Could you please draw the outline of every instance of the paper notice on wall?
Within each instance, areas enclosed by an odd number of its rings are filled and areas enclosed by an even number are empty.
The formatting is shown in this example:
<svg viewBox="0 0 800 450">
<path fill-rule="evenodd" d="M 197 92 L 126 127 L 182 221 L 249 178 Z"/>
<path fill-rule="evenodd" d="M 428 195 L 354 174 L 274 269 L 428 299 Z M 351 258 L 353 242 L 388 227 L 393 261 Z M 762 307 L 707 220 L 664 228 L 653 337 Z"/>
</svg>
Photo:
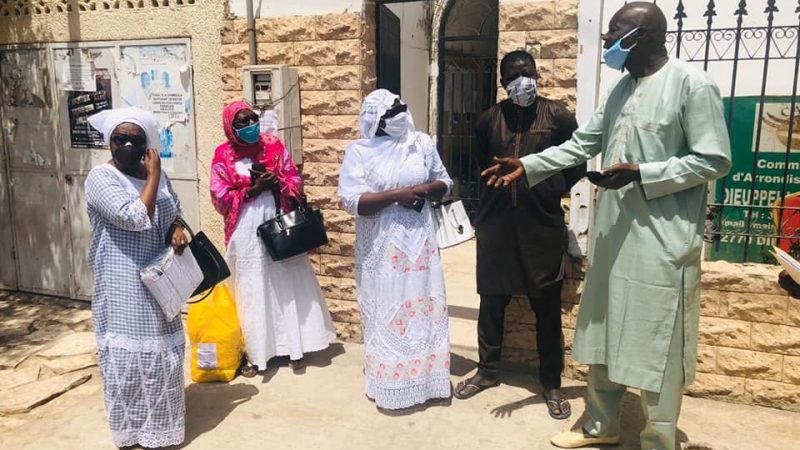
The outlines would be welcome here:
<svg viewBox="0 0 800 450">
<path fill-rule="evenodd" d="M 163 125 L 175 122 L 187 121 L 188 116 L 187 111 L 189 103 L 189 98 L 183 83 L 184 74 L 186 70 L 186 60 L 185 47 L 176 45 L 160 46 L 126 47 L 122 49 L 123 69 L 125 73 L 125 77 L 131 81 L 127 86 L 126 92 L 122 92 L 123 100 L 130 105 L 139 107 L 153 112 Z"/>
<path fill-rule="evenodd" d="M 122 106 L 133 106 L 150 111 L 156 115 L 160 125 L 158 145 L 160 149 L 162 169 L 171 175 L 180 174 L 184 176 L 192 173 L 196 158 L 196 151 L 193 141 L 191 72 L 187 44 L 174 44 L 160 45 L 146 44 L 120 47 L 121 60 L 117 74 L 119 81 L 119 96 Z"/>
<path fill-rule="evenodd" d="M 59 90 L 68 91 L 94 92 L 96 90 L 95 69 L 90 53 L 85 49 L 58 49 L 54 51 L 54 69 L 56 72 L 57 86 Z"/>
<path fill-rule="evenodd" d="M 155 92 L 150 94 L 150 104 L 152 107 L 151 111 L 165 118 L 170 121 L 177 120 L 182 120 L 185 116 L 185 106 L 186 100 L 183 93 Z"/>
</svg>

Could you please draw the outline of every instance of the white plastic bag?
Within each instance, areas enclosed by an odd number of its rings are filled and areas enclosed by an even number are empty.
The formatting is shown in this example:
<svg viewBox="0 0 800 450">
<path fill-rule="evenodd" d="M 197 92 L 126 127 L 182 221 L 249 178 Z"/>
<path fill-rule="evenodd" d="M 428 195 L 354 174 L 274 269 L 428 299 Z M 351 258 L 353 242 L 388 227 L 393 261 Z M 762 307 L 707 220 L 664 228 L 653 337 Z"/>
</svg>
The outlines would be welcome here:
<svg viewBox="0 0 800 450">
<path fill-rule="evenodd" d="M 437 240 L 440 248 L 445 248 L 457 245 L 467 241 L 474 237 L 474 230 L 461 200 L 453 202 L 437 205 L 433 210 L 433 215 L 436 227 Z"/>
<path fill-rule="evenodd" d="M 142 281 L 159 304 L 167 320 L 171 321 L 179 314 L 184 304 L 204 279 L 203 273 L 189 247 L 186 247 L 180 255 L 176 254 L 172 247 L 168 247 L 158 258 L 146 267 L 140 270 L 140 277 Z"/>
</svg>

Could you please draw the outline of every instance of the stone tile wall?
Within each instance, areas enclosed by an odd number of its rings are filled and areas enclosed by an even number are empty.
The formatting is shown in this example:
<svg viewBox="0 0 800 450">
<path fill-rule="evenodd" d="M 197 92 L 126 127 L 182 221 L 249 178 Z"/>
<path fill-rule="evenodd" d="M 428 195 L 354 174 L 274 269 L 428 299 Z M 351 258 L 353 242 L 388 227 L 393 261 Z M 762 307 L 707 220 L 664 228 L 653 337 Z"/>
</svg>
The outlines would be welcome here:
<svg viewBox="0 0 800 450">
<path fill-rule="evenodd" d="M 258 64 L 287 64 L 299 70 L 303 134 L 303 170 L 306 192 L 314 205 L 322 209 L 329 232 L 330 244 L 320 249 L 311 257 L 340 337 L 347 340 L 361 341 L 361 332 L 354 277 L 354 253 L 355 233 L 354 220 L 342 209 L 336 193 L 339 169 L 347 143 L 358 137 L 358 116 L 363 96 L 374 88 L 374 30 L 365 18 L 373 18 L 372 5 L 368 3 L 365 13 L 354 12 L 316 16 L 296 16 L 256 20 Z M 226 93 L 226 101 L 242 97 L 241 67 L 248 64 L 249 59 L 245 19 L 229 20 L 221 31 L 223 73 L 221 82 Z"/>
<path fill-rule="evenodd" d="M 779 268 L 773 266 L 732 264 L 723 262 L 710 262 L 705 264 L 703 273 L 697 380 L 687 391 L 692 395 L 721 398 L 760 405 L 800 411 L 800 300 L 791 298 L 776 283 Z"/>
<path fill-rule="evenodd" d="M 777 284 L 778 267 L 752 264 L 733 264 L 725 262 L 704 262 L 702 278 L 701 316 L 699 334 L 697 376 L 695 382 L 686 389 L 689 395 L 791 410 L 800 412 L 800 300 L 791 298 Z M 515 300 L 507 315 L 504 358 L 513 363 L 528 365 L 538 365 L 535 340 L 535 319 L 525 301 Z M 571 262 L 562 294 L 562 316 L 566 358 L 565 376 L 583 380 L 587 374 L 586 367 L 575 362 L 570 355 L 582 284 L 582 269 L 578 262 Z"/>
<path fill-rule="evenodd" d="M 545 97 L 562 102 L 568 106 L 570 110 L 575 111 L 576 97 L 576 63 L 578 54 L 577 35 L 577 26 L 578 0 L 553 1 L 549 0 L 506 1 L 500 0 L 499 5 L 499 25 L 498 58 L 513 50 L 529 50 L 536 59 L 540 78 L 538 82 L 540 94 Z M 501 88 L 497 93 L 503 97 L 505 93 Z"/>
</svg>

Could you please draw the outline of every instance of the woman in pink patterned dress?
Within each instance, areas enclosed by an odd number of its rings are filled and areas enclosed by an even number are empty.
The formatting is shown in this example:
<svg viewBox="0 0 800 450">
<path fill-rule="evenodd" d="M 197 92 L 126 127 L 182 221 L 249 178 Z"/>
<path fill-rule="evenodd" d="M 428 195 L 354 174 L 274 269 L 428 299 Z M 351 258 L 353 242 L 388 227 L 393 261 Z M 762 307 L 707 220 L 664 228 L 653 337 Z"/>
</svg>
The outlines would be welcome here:
<svg viewBox="0 0 800 450">
<path fill-rule="evenodd" d="M 256 233 L 257 227 L 276 216 L 276 207 L 288 212 L 294 208 L 302 192 L 302 180 L 288 150 L 276 136 L 260 132 L 258 116 L 247 102 L 238 101 L 230 104 L 223 110 L 223 127 L 228 140 L 216 149 L 211 169 L 210 190 L 213 204 L 225 220 L 226 260 L 232 271 L 231 281 L 245 343 L 247 360 L 242 370 L 243 376 L 254 376 L 257 371 L 266 369 L 267 361 L 276 356 L 288 356 L 292 369 L 301 370 L 303 354 L 326 349 L 335 338 L 335 331 L 317 279 L 307 253 L 279 261 L 273 261 Z"/>
</svg>

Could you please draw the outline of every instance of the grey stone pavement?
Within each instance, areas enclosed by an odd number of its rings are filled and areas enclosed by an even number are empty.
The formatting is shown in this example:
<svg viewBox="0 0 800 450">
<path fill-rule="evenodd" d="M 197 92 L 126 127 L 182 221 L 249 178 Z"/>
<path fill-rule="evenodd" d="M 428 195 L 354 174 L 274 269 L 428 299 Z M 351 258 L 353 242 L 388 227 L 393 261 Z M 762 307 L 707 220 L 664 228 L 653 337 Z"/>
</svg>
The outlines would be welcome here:
<svg viewBox="0 0 800 450">
<path fill-rule="evenodd" d="M 238 378 L 230 383 L 193 384 L 189 380 L 187 364 L 186 442 L 181 448 L 202 450 L 287 448 L 292 449 L 551 449 L 549 437 L 572 426 L 584 410 L 584 384 L 566 379 L 566 393 L 573 403 L 574 418 L 561 422 L 549 418 L 533 374 L 522 372 L 505 372 L 502 386 L 485 391 L 472 399 L 422 407 L 402 414 L 384 415 L 363 395 L 362 345 L 338 342 L 328 350 L 309 356 L 309 366 L 303 374 L 295 374 L 279 360 L 265 373 L 251 379 Z M 77 338 L 89 329 L 86 304 L 57 303 L 41 297 L 31 299 L 0 293 L 0 370 L 5 363 L 7 370 L 0 372 L 0 409 L 9 398 L 6 384 L 20 373 L 38 369 L 40 376 L 52 377 L 65 370 L 70 390 L 26 413 L 0 415 L 0 449 L 113 449 L 106 422 L 98 367 L 80 368 L 86 345 Z M 785 450 L 800 449 L 800 414 L 791 412 L 685 397 L 679 428 L 683 448 L 698 449 Z M 453 384 L 475 369 L 475 322 L 463 313 L 460 318 L 451 318 Z M 473 277 L 463 263 L 461 251 L 445 253 L 449 298 L 467 310 L 477 308 Z M 643 422 L 638 395 L 630 391 L 623 402 L 623 445 L 605 448 L 636 449 Z M 74 354 L 65 358 L 57 358 L 50 349 L 58 343 L 60 351 Z M 20 355 L 33 352 L 36 356 L 22 360 Z M 8 367 L 16 364 L 16 372 Z"/>
</svg>

